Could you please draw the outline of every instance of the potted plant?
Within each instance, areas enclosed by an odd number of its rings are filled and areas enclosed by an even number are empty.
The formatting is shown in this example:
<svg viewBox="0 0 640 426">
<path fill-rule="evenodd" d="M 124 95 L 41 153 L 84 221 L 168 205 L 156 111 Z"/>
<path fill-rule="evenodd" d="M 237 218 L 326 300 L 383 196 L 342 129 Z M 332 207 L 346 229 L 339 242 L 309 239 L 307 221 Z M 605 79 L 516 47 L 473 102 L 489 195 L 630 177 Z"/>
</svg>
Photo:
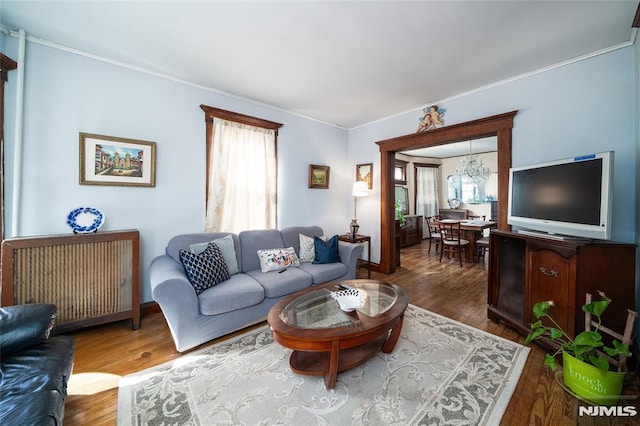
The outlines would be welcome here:
<svg viewBox="0 0 640 426">
<path fill-rule="evenodd" d="M 400 226 L 404 226 L 405 222 L 406 224 L 406 219 L 401 206 L 400 203 L 396 202 L 395 205 L 395 220 L 399 221 L 400 225 Z"/>
<path fill-rule="evenodd" d="M 603 352 L 612 357 L 620 355 L 631 356 L 628 346 L 614 339 L 610 346 L 606 346 L 599 331 L 601 324 L 601 316 L 612 300 L 602 292 L 598 292 L 602 300 L 592 302 L 582 306 L 582 310 L 589 313 L 597 319 L 597 325 L 594 330 L 580 332 L 574 339 L 566 333 L 548 313 L 549 309 L 554 305 L 553 301 L 545 301 L 534 304 L 533 313 L 538 320 L 531 325 L 531 331 L 525 341 L 525 345 L 539 338 L 546 337 L 560 346 L 553 354 L 546 354 L 544 363 L 554 371 L 557 367 L 555 359 L 557 355 L 562 354 L 564 384 L 577 395 L 591 402 L 606 405 L 612 405 L 616 403 L 621 393 L 625 372 L 609 371 L 610 363 Z M 542 323 L 544 317 L 551 322 L 553 326 L 547 326 Z"/>
</svg>

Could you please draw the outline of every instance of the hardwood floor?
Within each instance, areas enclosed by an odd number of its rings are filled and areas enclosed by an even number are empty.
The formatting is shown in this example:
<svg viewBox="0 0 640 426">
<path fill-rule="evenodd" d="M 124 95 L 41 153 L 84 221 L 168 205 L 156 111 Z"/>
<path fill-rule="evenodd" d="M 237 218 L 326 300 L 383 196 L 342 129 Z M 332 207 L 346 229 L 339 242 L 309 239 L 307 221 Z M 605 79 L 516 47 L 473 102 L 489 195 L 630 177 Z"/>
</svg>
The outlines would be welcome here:
<svg viewBox="0 0 640 426">
<path fill-rule="evenodd" d="M 118 378 L 179 357 L 162 313 L 143 318 L 140 330 L 132 330 L 128 320 L 75 333 L 75 362 L 65 412 L 65 425 L 116 425 Z M 408 292 L 410 303 L 510 340 L 523 343 L 524 339 L 512 329 L 488 320 L 486 314 L 487 264 L 466 264 L 461 268 L 456 261 L 438 261 L 439 253 L 427 253 L 428 241 L 422 243 L 402 249 L 402 266 L 392 275 L 372 273 L 372 278 L 390 281 L 403 287 Z M 505 425 L 627 425 L 638 424 L 639 415 L 632 419 L 620 417 L 579 417 L 577 400 L 564 391 L 547 367 L 543 366 L 544 350 L 534 345 L 527 360 L 524 371 L 516 388 L 501 423 Z M 625 388 L 625 395 L 639 395 L 640 389 L 637 379 Z M 360 268 L 357 278 L 366 278 L 366 270 Z M 638 399 L 625 403 L 635 405 L 639 412 Z M 211 345 L 214 341 L 200 347 Z"/>
</svg>

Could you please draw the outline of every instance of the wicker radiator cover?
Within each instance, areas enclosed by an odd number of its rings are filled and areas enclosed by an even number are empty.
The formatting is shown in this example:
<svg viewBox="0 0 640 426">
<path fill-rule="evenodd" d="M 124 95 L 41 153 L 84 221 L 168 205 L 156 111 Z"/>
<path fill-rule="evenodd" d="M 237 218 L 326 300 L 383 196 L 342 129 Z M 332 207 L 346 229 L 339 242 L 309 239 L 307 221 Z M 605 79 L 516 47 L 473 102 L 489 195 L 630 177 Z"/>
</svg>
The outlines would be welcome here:
<svg viewBox="0 0 640 426">
<path fill-rule="evenodd" d="M 3 306 L 28 303 L 53 303 L 58 307 L 57 332 L 62 332 L 97 324 L 129 318 L 133 319 L 133 327 L 138 329 L 140 318 L 139 291 L 139 232 L 134 231 L 115 231 L 90 234 L 17 238 L 5 240 L 2 244 L 2 292 L 1 297 Z"/>
</svg>

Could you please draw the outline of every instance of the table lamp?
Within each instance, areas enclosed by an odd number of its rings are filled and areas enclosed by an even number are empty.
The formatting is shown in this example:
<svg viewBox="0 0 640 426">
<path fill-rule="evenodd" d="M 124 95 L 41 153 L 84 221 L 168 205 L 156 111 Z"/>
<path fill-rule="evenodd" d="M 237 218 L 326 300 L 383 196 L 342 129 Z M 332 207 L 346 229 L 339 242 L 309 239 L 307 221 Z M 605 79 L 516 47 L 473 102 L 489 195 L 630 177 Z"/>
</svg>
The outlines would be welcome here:
<svg viewBox="0 0 640 426">
<path fill-rule="evenodd" d="M 359 226 L 357 222 L 356 210 L 357 198 L 362 197 L 369 195 L 369 190 L 368 185 L 366 181 L 357 181 L 353 184 L 352 193 L 354 200 L 354 213 L 353 218 L 350 225 L 351 234 L 353 239 L 355 240 Z"/>
</svg>

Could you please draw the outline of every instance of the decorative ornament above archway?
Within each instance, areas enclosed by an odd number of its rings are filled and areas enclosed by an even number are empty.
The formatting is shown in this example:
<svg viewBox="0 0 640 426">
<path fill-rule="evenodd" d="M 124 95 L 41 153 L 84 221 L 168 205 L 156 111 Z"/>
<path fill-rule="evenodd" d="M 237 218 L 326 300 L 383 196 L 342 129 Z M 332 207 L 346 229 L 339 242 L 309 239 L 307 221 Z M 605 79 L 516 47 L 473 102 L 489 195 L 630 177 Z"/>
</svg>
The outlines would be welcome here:
<svg viewBox="0 0 640 426">
<path fill-rule="evenodd" d="M 437 105 L 433 105 L 423 108 L 424 115 L 421 117 L 420 123 L 416 132 L 419 133 L 424 132 L 438 128 L 444 126 L 444 117 L 446 109 L 438 107 Z"/>
</svg>

